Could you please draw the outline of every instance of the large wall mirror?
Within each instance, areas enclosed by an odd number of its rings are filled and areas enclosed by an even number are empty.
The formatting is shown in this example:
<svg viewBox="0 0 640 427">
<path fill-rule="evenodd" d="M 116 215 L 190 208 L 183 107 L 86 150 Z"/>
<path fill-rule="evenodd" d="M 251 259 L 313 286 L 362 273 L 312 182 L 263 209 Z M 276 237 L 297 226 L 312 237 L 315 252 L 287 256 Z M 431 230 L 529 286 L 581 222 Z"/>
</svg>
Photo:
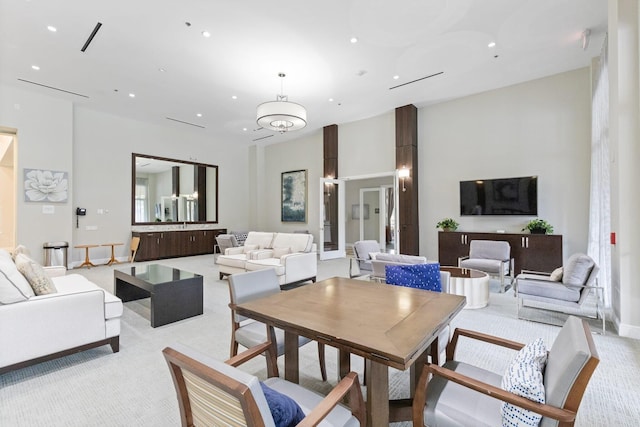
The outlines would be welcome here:
<svg viewBox="0 0 640 427">
<path fill-rule="evenodd" d="M 218 223 L 218 166 L 141 154 L 132 153 L 132 184 L 131 195 L 132 225 L 138 225 L 164 223 Z"/>
</svg>

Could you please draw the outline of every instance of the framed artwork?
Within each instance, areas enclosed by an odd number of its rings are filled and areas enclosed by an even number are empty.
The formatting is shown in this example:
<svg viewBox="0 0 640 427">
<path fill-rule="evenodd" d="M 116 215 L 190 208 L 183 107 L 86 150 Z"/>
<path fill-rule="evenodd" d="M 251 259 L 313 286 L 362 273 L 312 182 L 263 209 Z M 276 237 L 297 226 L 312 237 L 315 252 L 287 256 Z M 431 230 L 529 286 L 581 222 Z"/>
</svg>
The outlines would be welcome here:
<svg viewBox="0 0 640 427">
<path fill-rule="evenodd" d="M 65 172 L 23 168 L 24 188 L 24 198 L 25 202 L 43 202 L 66 203 L 68 199 L 68 172 Z"/>
<path fill-rule="evenodd" d="M 283 172 L 281 175 L 281 222 L 298 222 L 307 223 L 306 213 L 307 209 L 307 170 L 299 170 L 295 171 Z"/>
</svg>

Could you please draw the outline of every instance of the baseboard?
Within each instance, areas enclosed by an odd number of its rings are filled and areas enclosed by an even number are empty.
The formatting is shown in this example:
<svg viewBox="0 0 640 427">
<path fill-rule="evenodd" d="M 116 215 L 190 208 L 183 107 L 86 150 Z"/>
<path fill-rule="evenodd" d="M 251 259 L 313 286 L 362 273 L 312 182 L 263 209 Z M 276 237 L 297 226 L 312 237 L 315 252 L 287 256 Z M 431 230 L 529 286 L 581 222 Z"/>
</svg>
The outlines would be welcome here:
<svg viewBox="0 0 640 427">
<path fill-rule="evenodd" d="M 625 337 L 636 339 L 640 339 L 640 326 L 626 324 L 621 322 L 619 318 L 613 313 L 611 313 L 612 320 L 618 332 L 618 336 Z"/>
</svg>

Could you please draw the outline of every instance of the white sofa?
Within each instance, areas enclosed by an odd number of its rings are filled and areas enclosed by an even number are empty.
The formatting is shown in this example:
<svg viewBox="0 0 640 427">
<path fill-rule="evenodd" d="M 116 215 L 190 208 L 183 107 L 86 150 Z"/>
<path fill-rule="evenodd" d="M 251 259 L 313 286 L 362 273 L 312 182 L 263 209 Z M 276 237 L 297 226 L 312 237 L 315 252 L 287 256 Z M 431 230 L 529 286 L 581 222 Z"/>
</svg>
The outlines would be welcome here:
<svg viewBox="0 0 640 427">
<path fill-rule="evenodd" d="M 10 254 L 6 250 L 0 249 L 0 373 L 20 368 L 95 347 L 109 344 L 114 353 L 119 351 L 120 318 L 123 310 L 122 301 L 110 293 L 105 291 L 83 276 L 76 274 L 67 275 L 64 267 L 44 267 L 55 287 L 57 292 L 41 295 L 36 295 L 28 290 L 29 284 L 16 268 Z"/>
<path fill-rule="evenodd" d="M 313 242 L 313 235 L 298 233 L 282 233 L 256 232 L 252 231 L 248 233 L 244 246 L 227 249 L 224 254 L 217 257 L 216 262 L 219 267 L 220 280 L 227 275 L 247 271 L 252 271 L 269 268 L 275 269 L 280 285 L 288 285 L 310 280 L 315 282 L 317 274 L 317 263 L 316 246 Z"/>
</svg>

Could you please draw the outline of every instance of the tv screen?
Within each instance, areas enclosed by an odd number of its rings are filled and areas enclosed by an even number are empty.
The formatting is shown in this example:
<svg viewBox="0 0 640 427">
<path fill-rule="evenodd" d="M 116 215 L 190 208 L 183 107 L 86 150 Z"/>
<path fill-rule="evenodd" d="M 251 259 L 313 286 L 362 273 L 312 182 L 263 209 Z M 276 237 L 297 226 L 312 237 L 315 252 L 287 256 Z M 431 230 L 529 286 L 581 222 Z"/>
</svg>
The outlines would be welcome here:
<svg viewBox="0 0 640 427">
<path fill-rule="evenodd" d="M 526 215 L 533 216 L 537 215 L 537 176 L 511 178 L 465 181 L 460 181 L 460 212 L 461 216 L 478 215 Z"/>
</svg>

